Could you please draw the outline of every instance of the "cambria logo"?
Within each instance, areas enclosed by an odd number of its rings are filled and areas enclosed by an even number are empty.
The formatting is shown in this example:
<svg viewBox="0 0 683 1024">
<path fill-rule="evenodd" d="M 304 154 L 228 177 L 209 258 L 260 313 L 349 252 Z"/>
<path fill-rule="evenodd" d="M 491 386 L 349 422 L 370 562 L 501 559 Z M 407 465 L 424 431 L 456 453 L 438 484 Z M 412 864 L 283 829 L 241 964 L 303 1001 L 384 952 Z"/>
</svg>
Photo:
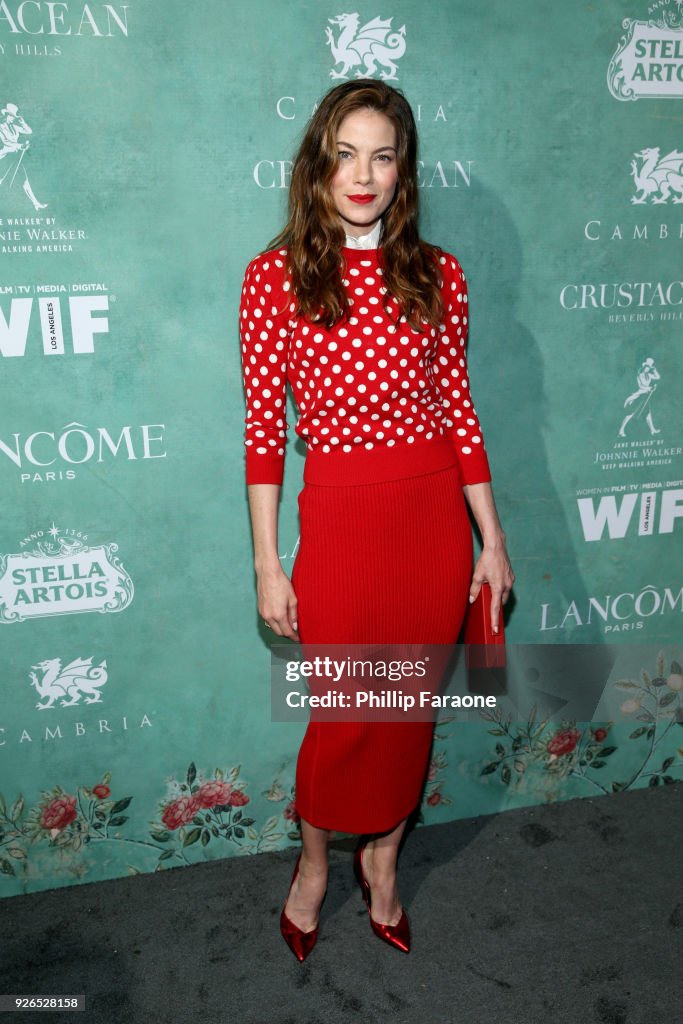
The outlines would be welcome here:
<svg viewBox="0 0 683 1024">
<path fill-rule="evenodd" d="M 352 68 L 356 77 L 372 77 L 379 69 L 379 77 L 388 80 L 397 80 L 397 62 L 406 51 L 405 24 L 397 31 L 391 30 L 392 18 L 382 20 L 378 16 L 361 26 L 359 13 L 339 15 L 330 19 L 326 32 L 326 38 L 335 62 L 335 67 L 329 72 L 332 79 L 347 79 Z M 331 26 L 336 26 L 339 30 L 336 40 Z"/>
</svg>

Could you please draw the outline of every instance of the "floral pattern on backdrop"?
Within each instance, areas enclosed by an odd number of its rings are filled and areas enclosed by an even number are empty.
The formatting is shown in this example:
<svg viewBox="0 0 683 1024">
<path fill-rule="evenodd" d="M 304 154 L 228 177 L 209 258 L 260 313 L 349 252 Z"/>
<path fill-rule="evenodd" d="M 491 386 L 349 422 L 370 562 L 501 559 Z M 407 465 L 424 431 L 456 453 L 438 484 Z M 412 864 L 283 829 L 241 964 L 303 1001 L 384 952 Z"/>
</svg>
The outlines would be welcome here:
<svg viewBox="0 0 683 1024">
<path fill-rule="evenodd" d="M 605 795 L 646 786 L 671 785 L 681 781 L 683 727 L 683 667 L 659 654 L 653 675 L 644 667 L 638 679 L 622 679 L 613 684 L 625 696 L 619 708 L 625 716 L 633 716 L 635 726 L 537 720 L 534 706 L 525 725 L 514 724 L 499 710 L 478 712 L 490 727 L 478 731 L 474 759 L 460 758 L 456 716 L 440 718 L 435 729 L 433 751 L 417 821 L 418 825 L 467 816 L 481 803 L 477 789 L 483 785 L 498 788 L 497 809 L 595 794 Z M 144 833 L 132 823 L 129 813 L 135 794 L 115 795 L 111 772 L 105 771 L 95 785 L 80 784 L 72 793 L 55 784 L 29 807 L 21 794 L 9 807 L 0 793 L 0 871 L 30 889 L 46 865 L 32 864 L 32 851 L 42 843 L 56 860 L 62 876 L 72 882 L 89 876 L 88 860 L 82 856 L 87 848 L 111 843 L 126 851 L 128 873 L 136 874 L 194 863 L 199 860 L 263 853 L 298 844 L 301 838 L 293 784 L 279 777 L 253 801 L 240 766 L 217 767 L 203 775 L 192 761 L 182 777 L 167 779 L 166 788 Z M 487 753 L 486 735 L 495 737 L 494 749 Z M 279 805 L 277 813 L 267 813 L 267 803 Z"/>
</svg>

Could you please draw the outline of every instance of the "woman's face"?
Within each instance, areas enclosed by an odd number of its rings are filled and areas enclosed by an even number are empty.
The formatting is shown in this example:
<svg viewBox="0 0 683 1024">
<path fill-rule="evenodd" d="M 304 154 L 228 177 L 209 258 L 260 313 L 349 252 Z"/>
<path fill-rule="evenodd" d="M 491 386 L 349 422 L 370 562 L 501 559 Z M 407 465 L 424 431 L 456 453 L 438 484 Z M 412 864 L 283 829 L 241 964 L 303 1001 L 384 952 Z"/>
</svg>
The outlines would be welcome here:
<svg viewBox="0 0 683 1024">
<path fill-rule="evenodd" d="M 347 234 L 356 237 L 369 233 L 389 206 L 395 194 L 398 177 L 395 127 L 386 116 L 371 109 L 359 109 L 346 116 L 340 124 L 337 135 L 338 168 L 331 184 L 332 198 Z"/>
</svg>

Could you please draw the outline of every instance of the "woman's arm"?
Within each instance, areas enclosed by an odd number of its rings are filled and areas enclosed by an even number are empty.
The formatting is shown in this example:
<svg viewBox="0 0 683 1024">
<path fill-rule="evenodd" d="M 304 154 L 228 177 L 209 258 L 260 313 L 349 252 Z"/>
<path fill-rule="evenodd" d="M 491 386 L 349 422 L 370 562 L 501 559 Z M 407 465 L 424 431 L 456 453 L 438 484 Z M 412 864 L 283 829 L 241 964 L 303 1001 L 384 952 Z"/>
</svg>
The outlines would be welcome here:
<svg viewBox="0 0 683 1024">
<path fill-rule="evenodd" d="M 506 538 L 499 520 L 490 482 L 482 482 L 463 486 L 465 497 L 472 510 L 482 537 L 483 548 L 475 566 L 469 594 L 470 602 L 474 601 L 479 593 L 482 583 L 488 581 L 491 587 L 491 619 L 492 627 L 496 633 L 501 604 L 506 603 L 515 579 L 506 549 Z"/>
<path fill-rule="evenodd" d="M 284 252 L 260 255 L 249 264 L 245 274 L 240 303 L 240 330 L 243 378 L 246 402 L 245 437 L 245 465 L 254 549 L 254 565 L 257 577 L 258 612 L 275 634 L 298 641 L 297 601 L 291 581 L 282 568 L 278 556 L 277 520 L 280 491 L 283 480 L 287 430 L 286 413 L 286 394 L 289 308 L 284 279 Z"/>
<path fill-rule="evenodd" d="M 483 550 L 474 568 L 469 594 L 470 603 L 476 600 L 483 582 L 488 581 L 491 586 L 491 625 L 496 633 L 502 603 L 506 602 L 515 579 L 506 550 L 505 537 L 497 514 L 491 486 L 491 473 L 480 424 L 473 402 L 469 384 L 466 348 L 469 329 L 469 310 L 467 282 L 459 260 L 445 252 L 440 258 L 443 279 L 444 321 L 441 327 L 434 367 L 434 381 L 451 424 L 453 440 L 458 458 L 464 495 L 471 508 L 482 536 Z"/>
<path fill-rule="evenodd" d="M 297 599 L 291 581 L 282 568 L 278 554 L 278 507 L 281 487 L 277 484 L 248 484 L 248 493 L 254 549 L 254 566 L 257 577 L 258 611 L 261 616 L 277 635 L 299 641 L 297 615 Z"/>
</svg>

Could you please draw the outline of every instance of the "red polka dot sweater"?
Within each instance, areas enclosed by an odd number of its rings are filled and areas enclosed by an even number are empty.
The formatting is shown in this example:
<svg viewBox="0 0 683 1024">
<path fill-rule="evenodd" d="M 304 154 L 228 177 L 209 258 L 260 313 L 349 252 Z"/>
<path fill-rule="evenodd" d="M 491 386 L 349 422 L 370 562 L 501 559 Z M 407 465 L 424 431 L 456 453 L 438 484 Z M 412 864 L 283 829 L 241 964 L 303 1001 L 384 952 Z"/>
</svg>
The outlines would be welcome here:
<svg viewBox="0 0 683 1024">
<path fill-rule="evenodd" d="M 414 330 L 400 317 L 394 298 L 383 309 L 384 289 L 377 250 L 343 248 L 345 271 L 343 282 L 350 300 L 350 317 L 329 329 L 295 315 L 295 306 L 285 267 L 285 249 L 257 256 L 246 269 L 240 305 L 240 326 L 243 378 L 246 398 L 245 447 L 247 484 L 282 483 L 288 424 L 286 420 L 286 383 L 288 379 L 300 414 L 294 430 L 308 445 L 304 479 L 343 484 L 418 474 L 458 464 L 463 485 L 492 480 L 482 433 L 470 393 L 466 360 L 468 314 L 466 278 L 456 258 L 446 253 L 440 257 L 445 322 L 437 329 Z"/>
</svg>

